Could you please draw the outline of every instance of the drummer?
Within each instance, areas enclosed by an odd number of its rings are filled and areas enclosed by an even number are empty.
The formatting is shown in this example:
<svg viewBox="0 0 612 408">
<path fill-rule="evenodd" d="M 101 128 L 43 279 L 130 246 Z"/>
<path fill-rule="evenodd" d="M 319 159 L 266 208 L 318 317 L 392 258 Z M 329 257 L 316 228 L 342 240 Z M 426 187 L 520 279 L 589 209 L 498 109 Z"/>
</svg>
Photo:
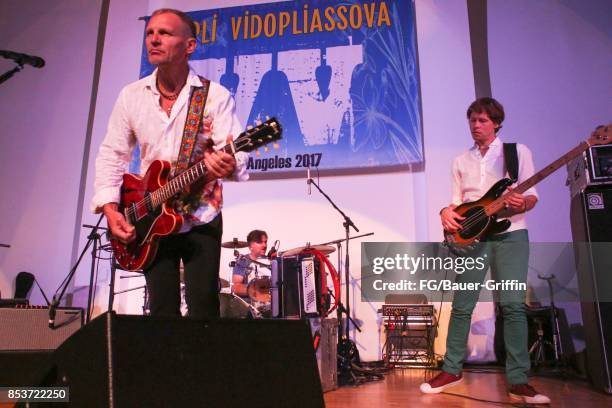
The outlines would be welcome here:
<svg viewBox="0 0 612 408">
<path fill-rule="evenodd" d="M 243 298 L 248 298 L 247 288 L 249 281 L 249 276 L 256 267 L 253 261 L 266 256 L 267 245 L 268 237 L 266 232 L 258 229 L 249 232 L 247 239 L 249 253 L 240 257 L 237 261 L 233 269 L 232 276 L 233 290 L 235 294 Z"/>
</svg>

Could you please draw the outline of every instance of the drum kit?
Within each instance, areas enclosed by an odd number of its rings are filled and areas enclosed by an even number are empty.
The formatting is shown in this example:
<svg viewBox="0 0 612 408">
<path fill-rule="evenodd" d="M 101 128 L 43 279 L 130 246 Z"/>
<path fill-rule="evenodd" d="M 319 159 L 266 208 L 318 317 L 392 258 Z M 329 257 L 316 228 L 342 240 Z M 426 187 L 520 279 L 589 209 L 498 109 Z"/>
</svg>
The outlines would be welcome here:
<svg viewBox="0 0 612 408">
<path fill-rule="evenodd" d="M 244 299 L 234 293 L 224 293 L 220 294 L 220 313 L 221 317 L 232 318 L 262 318 L 271 316 L 272 287 L 271 274 L 271 260 L 267 257 L 261 257 L 254 260 L 239 253 L 237 249 L 248 248 L 248 242 L 233 238 L 233 240 L 221 243 L 221 247 L 227 249 L 233 249 L 235 260 L 230 263 L 232 267 L 239 263 L 241 259 L 248 259 L 248 265 L 246 268 L 249 278 L 246 292 L 249 298 Z M 326 255 L 335 251 L 334 247 L 327 245 L 308 245 L 287 250 L 276 254 L 280 257 L 286 257 L 295 256 L 309 249 L 315 249 Z"/>
</svg>

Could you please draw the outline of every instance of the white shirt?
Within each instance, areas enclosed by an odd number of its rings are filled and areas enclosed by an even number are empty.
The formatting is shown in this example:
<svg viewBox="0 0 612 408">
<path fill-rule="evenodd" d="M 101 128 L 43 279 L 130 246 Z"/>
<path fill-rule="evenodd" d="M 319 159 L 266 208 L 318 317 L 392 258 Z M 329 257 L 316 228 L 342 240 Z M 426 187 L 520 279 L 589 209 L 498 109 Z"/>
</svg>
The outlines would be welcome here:
<svg viewBox="0 0 612 408">
<path fill-rule="evenodd" d="M 163 160 L 171 162 L 174 167 L 178 156 L 188 109 L 191 86 L 201 87 L 202 83 L 196 73 L 190 68 L 186 83 L 173 106 L 169 118 L 159 103 L 160 95 L 156 85 L 157 68 L 152 74 L 124 87 L 120 93 L 110 117 L 106 135 L 100 147 L 96 160 L 95 190 L 91 205 L 92 212 L 100 212 L 103 205 L 110 202 L 120 202 L 120 189 L 123 175 L 127 170 L 136 143 L 140 144 L 140 153 L 141 163 L 140 174 L 144 174 L 154 160 Z M 215 151 L 226 145 L 226 137 L 231 134 L 235 139 L 243 130 L 235 112 L 235 104 L 228 90 L 211 80 L 201 130 L 197 137 L 197 141 L 212 139 Z M 189 230 L 194 225 L 208 223 L 220 213 L 222 205 L 222 196 L 216 198 L 215 206 L 205 203 L 190 217 L 186 218 L 181 232 Z M 239 151 L 235 156 L 237 163 L 233 178 L 238 181 L 248 180 L 247 166 L 248 154 Z M 221 180 L 216 180 L 206 184 L 205 191 L 217 190 L 217 196 L 221 194 Z"/>
<path fill-rule="evenodd" d="M 452 204 L 458 205 L 465 202 L 477 201 L 499 180 L 509 176 L 504 166 L 503 143 L 500 138 L 496 137 L 483 157 L 475 143 L 470 149 L 455 158 L 452 167 L 452 185 L 453 191 Z M 531 151 L 525 145 L 517 143 L 518 167 L 518 183 L 512 186 L 514 187 L 529 178 L 535 173 Z M 521 213 L 510 217 L 511 225 L 507 232 L 527 228 L 526 213 Z M 522 195 L 526 196 L 531 195 L 538 197 L 535 187 L 531 187 Z"/>
</svg>

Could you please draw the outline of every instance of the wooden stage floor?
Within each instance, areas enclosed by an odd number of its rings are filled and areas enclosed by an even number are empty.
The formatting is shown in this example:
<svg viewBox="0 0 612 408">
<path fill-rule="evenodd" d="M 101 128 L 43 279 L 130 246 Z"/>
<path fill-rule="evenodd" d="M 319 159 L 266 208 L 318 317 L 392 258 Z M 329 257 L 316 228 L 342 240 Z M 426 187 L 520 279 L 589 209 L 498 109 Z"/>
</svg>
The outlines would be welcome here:
<svg viewBox="0 0 612 408">
<path fill-rule="evenodd" d="M 433 395 L 422 394 L 418 388 L 427 373 L 424 369 L 396 368 L 386 374 L 384 380 L 366 383 L 359 386 L 345 386 L 324 394 L 326 408 L 360 408 L 383 407 L 460 407 L 521 406 L 521 404 L 512 404 L 506 392 L 506 383 L 503 371 L 481 372 L 464 372 L 465 381 L 441 394 Z M 598 407 L 612 407 L 612 396 L 596 390 L 587 382 L 579 380 L 564 380 L 556 378 L 531 377 L 530 382 L 538 391 L 549 396 L 553 407 L 583 408 Z M 473 400 L 450 394 L 462 395 L 491 402 Z M 438 372 L 427 371 L 429 376 Z M 499 402 L 493 405 L 492 401 Z"/>
</svg>

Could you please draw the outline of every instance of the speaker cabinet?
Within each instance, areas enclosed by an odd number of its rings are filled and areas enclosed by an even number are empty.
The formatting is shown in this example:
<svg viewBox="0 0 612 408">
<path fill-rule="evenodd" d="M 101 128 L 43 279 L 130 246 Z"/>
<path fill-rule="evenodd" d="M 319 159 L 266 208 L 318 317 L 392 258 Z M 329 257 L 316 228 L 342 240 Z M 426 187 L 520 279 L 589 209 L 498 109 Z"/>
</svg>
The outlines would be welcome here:
<svg viewBox="0 0 612 408">
<path fill-rule="evenodd" d="M 338 318 L 311 318 L 309 319 L 316 351 L 316 358 L 323 392 L 331 391 L 338 388 L 337 368 L 338 362 L 337 358 L 338 336 Z"/>
<path fill-rule="evenodd" d="M 75 334 L 56 351 L 53 358 L 54 366 L 42 383 L 44 385 L 69 386 L 72 406 L 103 407 L 150 407 L 187 406 L 262 407 L 277 406 L 324 407 L 324 402 L 309 327 L 307 321 L 265 320 L 237 320 L 225 319 L 204 321 L 181 318 L 158 318 L 146 316 L 130 316 L 107 313 L 100 316 Z"/>
<path fill-rule="evenodd" d="M 587 353 L 587 367 L 590 379 L 596 387 L 612 394 L 612 302 L 608 301 L 612 293 L 612 254 L 608 251 L 602 250 L 595 243 L 612 243 L 612 185 L 588 187 L 572 198 L 571 207 L 571 220 L 573 239 L 576 243 L 594 243 L 593 248 L 586 245 L 576 245 L 576 259 L 578 274 L 578 282 L 581 299 L 590 299 L 581 303 Z"/>
<path fill-rule="evenodd" d="M 48 309 L 26 308 L 0 308 L 0 386 L 16 386 L 33 385 L 39 377 L 49 369 L 51 353 L 57 348 L 71 335 L 80 329 L 83 323 L 83 309 L 59 308 L 56 313 L 56 324 L 54 330 L 48 327 L 49 314 Z"/>
<path fill-rule="evenodd" d="M 72 334 L 78 330 L 83 325 L 83 313 L 82 309 L 59 308 L 56 312 L 55 329 L 48 328 L 49 312 L 48 308 L 0 308 L 0 328 L 2 328 L 2 336 L 0 336 L 0 350 L 4 351 L 43 350 L 54 350 Z"/>
</svg>

